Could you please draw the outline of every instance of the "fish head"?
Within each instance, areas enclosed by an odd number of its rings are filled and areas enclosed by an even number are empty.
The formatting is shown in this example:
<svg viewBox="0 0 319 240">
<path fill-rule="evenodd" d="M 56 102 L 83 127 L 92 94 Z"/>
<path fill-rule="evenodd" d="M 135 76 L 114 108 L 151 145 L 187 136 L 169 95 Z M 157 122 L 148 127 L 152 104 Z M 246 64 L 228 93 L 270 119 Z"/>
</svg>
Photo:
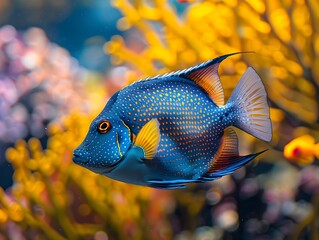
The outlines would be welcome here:
<svg viewBox="0 0 319 240">
<path fill-rule="evenodd" d="M 104 174 L 111 171 L 123 160 L 126 153 L 131 145 L 131 132 L 129 127 L 119 117 L 115 116 L 109 117 L 104 114 L 100 114 L 91 124 L 88 132 L 84 140 L 79 147 L 74 150 L 73 157 L 73 161 L 77 164 L 97 173 Z"/>
</svg>

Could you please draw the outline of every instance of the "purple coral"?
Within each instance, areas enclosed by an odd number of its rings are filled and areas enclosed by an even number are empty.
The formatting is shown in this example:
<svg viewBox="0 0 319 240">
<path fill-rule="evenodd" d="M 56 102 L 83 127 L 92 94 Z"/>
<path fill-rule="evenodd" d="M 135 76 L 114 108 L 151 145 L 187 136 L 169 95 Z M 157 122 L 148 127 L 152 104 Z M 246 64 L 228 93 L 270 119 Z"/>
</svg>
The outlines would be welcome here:
<svg viewBox="0 0 319 240">
<path fill-rule="evenodd" d="M 83 74 L 85 70 L 79 67 L 76 60 L 70 56 L 68 52 L 62 48 L 50 42 L 43 31 L 37 28 L 33 28 L 21 33 L 11 26 L 5 26 L 0 29 L 0 142 L 5 143 L 11 143 L 20 138 L 24 138 L 30 136 L 43 137 L 45 134 L 45 129 L 48 123 L 70 112 L 71 108 L 78 110 L 84 110 L 87 106 L 82 100 L 85 96 L 85 92 L 83 84 Z"/>
</svg>

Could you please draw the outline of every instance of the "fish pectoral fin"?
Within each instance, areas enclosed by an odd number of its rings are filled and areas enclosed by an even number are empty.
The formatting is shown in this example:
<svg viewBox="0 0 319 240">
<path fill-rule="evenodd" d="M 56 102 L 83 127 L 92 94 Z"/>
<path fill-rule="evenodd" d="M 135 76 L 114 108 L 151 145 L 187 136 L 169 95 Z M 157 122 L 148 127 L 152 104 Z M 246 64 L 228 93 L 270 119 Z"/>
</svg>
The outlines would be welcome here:
<svg viewBox="0 0 319 240">
<path fill-rule="evenodd" d="M 151 160 L 156 155 L 160 140 L 160 134 L 159 123 L 157 119 L 153 119 L 149 121 L 149 122 L 145 124 L 137 135 L 135 140 L 134 145 L 137 146 L 141 147 L 144 151 L 144 158 L 148 160 Z"/>
<path fill-rule="evenodd" d="M 131 142 L 134 144 L 136 140 L 136 136 L 133 132 L 131 135 Z"/>
<path fill-rule="evenodd" d="M 221 145 L 219 149 L 213 158 L 211 167 L 207 172 L 200 180 L 213 180 L 232 173 L 253 159 L 260 154 L 264 152 L 264 151 L 258 153 L 252 154 L 245 156 L 239 156 L 238 149 L 238 138 L 234 130 L 230 128 L 227 128 L 224 133 Z"/>
</svg>

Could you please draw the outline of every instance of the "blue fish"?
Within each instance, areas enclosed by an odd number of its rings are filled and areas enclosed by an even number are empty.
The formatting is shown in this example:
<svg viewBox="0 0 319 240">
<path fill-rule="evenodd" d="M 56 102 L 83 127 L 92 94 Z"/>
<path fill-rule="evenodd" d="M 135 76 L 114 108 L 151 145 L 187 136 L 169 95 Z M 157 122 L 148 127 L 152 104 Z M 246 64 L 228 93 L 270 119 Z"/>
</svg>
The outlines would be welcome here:
<svg viewBox="0 0 319 240">
<path fill-rule="evenodd" d="M 238 53 L 234 53 L 219 57 L 191 68 L 135 82 L 114 94 L 101 112 L 91 123 L 88 134 L 82 143 L 74 152 L 73 161 L 78 164 L 92 171 L 123 182 L 163 189 L 185 188 L 187 183 L 194 183 L 210 181 L 231 173 L 249 162 L 262 152 L 240 157 L 238 150 L 238 138 L 231 126 L 235 126 L 264 141 L 271 141 L 272 131 L 266 92 L 263 83 L 253 68 L 249 67 L 243 75 L 228 101 L 224 104 L 224 95 L 218 72 L 218 66 L 225 58 Z"/>
</svg>

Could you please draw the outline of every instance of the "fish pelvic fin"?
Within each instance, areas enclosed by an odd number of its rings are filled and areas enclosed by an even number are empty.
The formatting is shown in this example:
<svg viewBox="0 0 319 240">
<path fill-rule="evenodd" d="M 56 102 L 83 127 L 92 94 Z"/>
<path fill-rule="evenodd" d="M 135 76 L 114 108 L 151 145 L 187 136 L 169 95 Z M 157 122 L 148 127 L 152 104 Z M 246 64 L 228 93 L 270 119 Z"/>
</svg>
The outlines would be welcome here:
<svg viewBox="0 0 319 240">
<path fill-rule="evenodd" d="M 238 150 L 238 138 L 234 130 L 230 128 L 224 130 L 224 134 L 222 138 L 221 145 L 217 152 L 213 158 L 211 166 L 207 172 L 203 177 L 198 180 L 206 181 L 213 180 L 232 173 L 241 167 L 248 163 L 260 154 L 264 152 L 264 151 L 258 153 L 252 154 L 245 156 L 240 156 Z"/>
<path fill-rule="evenodd" d="M 267 94 L 264 86 L 261 79 L 253 68 L 249 67 L 243 75 L 240 80 L 230 98 L 228 102 L 235 106 L 235 116 L 236 114 L 235 126 L 258 138 L 267 142 L 270 142 L 272 138 L 272 128 L 271 124 L 269 107 L 267 101 Z"/>
<path fill-rule="evenodd" d="M 149 160 L 153 159 L 155 155 L 156 155 L 160 140 L 160 134 L 159 123 L 157 119 L 152 119 L 147 123 L 145 124 L 137 135 L 135 140 L 134 145 L 137 146 L 141 147 L 144 151 L 145 155 L 144 158 L 148 160 Z"/>
</svg>

